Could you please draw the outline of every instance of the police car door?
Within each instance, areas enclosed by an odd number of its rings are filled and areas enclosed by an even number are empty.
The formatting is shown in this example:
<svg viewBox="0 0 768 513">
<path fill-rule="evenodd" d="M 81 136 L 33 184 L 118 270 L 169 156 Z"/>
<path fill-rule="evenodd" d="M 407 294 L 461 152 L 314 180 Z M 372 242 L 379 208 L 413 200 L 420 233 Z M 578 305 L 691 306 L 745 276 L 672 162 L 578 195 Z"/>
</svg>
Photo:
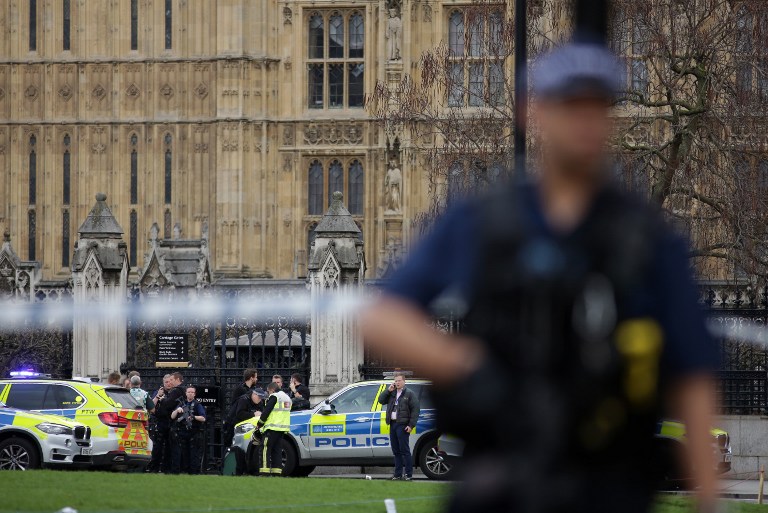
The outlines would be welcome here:
<svg viewBox="0 0 768 513">
<path fill-rule="evenodd" d="M 331 400 L 332 409 L 330 413 L 317 412 L 310 418 L 309 441 L 310 453 L 313 458 L 332 459 L 363 458 L 371 458 L 373 453 L 371 435 L 372 425 L 375 415 L 372 410 L 376 401 L 379 384 L 363 384 L 357 386 L 353 386 L 343 391 Z"/>
</svg>

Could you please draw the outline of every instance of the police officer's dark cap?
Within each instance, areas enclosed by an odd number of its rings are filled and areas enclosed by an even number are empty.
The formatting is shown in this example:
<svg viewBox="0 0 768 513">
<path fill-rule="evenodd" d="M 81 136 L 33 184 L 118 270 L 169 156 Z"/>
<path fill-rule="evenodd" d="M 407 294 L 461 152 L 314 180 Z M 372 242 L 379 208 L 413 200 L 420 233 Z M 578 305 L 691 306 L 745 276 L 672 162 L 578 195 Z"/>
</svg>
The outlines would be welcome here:
<svg viewBox="0 0 768 513">
<path fill-rule="evenodd" d="M 613 101 L 617 98 L 623 88 L 624 80 L 624 72 L 617 59 L 604 45 L 592 42 L 570 42 L 541 57 L 533 67 L 531 85 L 533 94 L 540 98 L 561 100 L 587 96 L 603 98 Z"/>
<path fill-rule="evenodd" d="M 263 399 L 267 397 L 267 394 L 262 388 L 254 387 L 252 388 L 251 389 L 251 394 L 255 394 L 262 398 Z"/>
</svg>

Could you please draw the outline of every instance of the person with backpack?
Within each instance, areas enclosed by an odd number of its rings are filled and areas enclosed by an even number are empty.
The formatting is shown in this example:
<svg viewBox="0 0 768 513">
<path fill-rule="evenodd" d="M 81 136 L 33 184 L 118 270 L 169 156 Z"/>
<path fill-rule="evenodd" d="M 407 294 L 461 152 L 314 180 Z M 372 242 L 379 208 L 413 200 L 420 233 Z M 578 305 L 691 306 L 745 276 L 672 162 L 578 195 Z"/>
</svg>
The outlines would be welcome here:
<svg viewBox="0 0 768 513">
<path fill-rule="evenodd" d="M 457 435 L 466 441 L 461 482 L 447 508 L 453 513 L 486 512 L 562 513 L 588 511 L 592 513 L 647 513 L 652 507 L 656 491 L 653 436 L 661 414 L 684 421 L 687 431 L 686 456 L 702 511 L 714 511 L 716 490 L 710 430 L 713 399 L 711 373 L 717 363 L 717 351 L 699 307 L 685 242 L 666 224 L 657 210 L 612 184 L 607 152 L 612 130 L 612 106 L 625 88 L 621 63 L 602 45 L 582 36 L 542 56 L 532 71 L 532 118 L 539 146 L 531 182 L 495 183 L 492 190 L 454 203 L 383 287 L 383 294 L 363 312 L 362 333 L 369 347 L 396 361 L 406 361 L 432 382 L 439 430 Z M 433 315 L 458 316 L 463 327 L 459 335 L 437 331 L 430 324 Z"/>
</svg>

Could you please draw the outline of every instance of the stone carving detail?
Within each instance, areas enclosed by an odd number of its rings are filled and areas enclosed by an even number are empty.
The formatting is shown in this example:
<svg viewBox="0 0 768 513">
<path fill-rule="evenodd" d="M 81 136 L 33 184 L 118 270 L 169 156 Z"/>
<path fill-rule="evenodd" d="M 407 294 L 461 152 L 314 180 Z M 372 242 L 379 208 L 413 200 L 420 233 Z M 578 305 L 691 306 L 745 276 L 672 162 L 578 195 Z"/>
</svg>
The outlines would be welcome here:
<svg viewBox="0 0 768 513">
<path fill-rule="evenodd" d="M 292 23 L 292 11 L 290 7 L 286 5 L 283 9 L 284 23 L 286 25 L 291 25 Z"/>
<path fill-rule="evenodd" d="M 5 90 L 2 88 L 0 88 L 0 102 L 5 96 Z"/>
<path fill-rule="evenodd" d="M 106 147 L 103 143 L 99 142 L 98 143 L 94 143 L 91 148 L 93 154 L 102 154 L 106 151 Z"/>
<path fill-rule="evenodd" d="M 283 144 L 287 146 L 292 146 L 295 141 L 295 129 L 293 125 L 288 125 L 283 128 Z"/>
<path fill-rule="evenodd" d="M 70 86 L 66 84 L 65 84 L 59 88 L 58 93 L 58 94 L 65 102 L 72 98 L 73 92 Z"/>
<path fill-rule="evenodd" d="M 134 99 L 138 98 L 140 95 L 140 91 L 137 85 L 133 83 L 126 89 L 126 94 L 129 98 Z"/>
<path fill-rule="evenodd" d="M 173 88 L 167 83 L 161 87 L 160 92 L 161 96 L 167 100 L 169 100 L 173 97 L 174 93 L 174 92 Z"/>
<path fill-rule="evenodd" d="M 201 100 L 208 96 L 208 88 L 205 84 L 201 83 L 199 83 L 194 90 L 195 94 Z"/>
<path fill-rule="evenodd" d="M 355 122 L 336 122 L 330 121 L 326 122 L 309 123 L 305 125 L 303 131 L 305 144 L 314 145 L 327 144 L 331 145 L 342 144 L 361 144 L 363 141 L 363 131 L 361 125 Z"/>
<path fill-rule="evenodd" d="M 239 96 L 239 91 L 236 89 L 226 89 L 222 91 L 222 96 Z"/>
<path fill-rule="evenodd" d="M 397 214 L 401 213 L 402 207 L 402 173 L 395 159 L 390 160 L 384 183 L 386 212 L 388 214 Z"/>
<path fill-rule="evenodd" d="M 227 140 L 222 142 L 222 151 L 227 152 L 234 152 L 238 150 L 239 146 L 237 141 L 235 140 Z"/>
<path fill-rule="evenodd" d="M 426 22 L 432 22 L 432 10 L 431 6 L 427 3 L 426 2 L 423 6 L 423 21 Z"/>
<path fill-rule="evenodd" d="M 208 144 L 206 143 L 196 143 L 194 146 L 194 152 L 197 153 L 208 153 Z"/>
<path fill-rule="evenodd" d="M 385 35 L 387 40 L 387 56 L 390 61 L 397 61 L 401 59 L 402 22 L 399 2 L 396 0 L 390 0 L 388 3 L 388 12 L 389 18 L 387 22 L 386 31 Z"/>
<path fill-rule="evenodd" d="M 107 93 L 103 86 L 99 85 L 97 85 L 92 91 L 92 97 L 98 101 L 99 101 L 103 100 L 106 96 Z"/>
<path fill-rule="evenodd" d="M 339 279 L 341 270 L 338 263 L 333 255 L 329 255 L 322 270 L 322 281 L 325 288 L 335 289 L 339 287 Z"/>
<path fill-rule="evenodd" d="M 24 95 L 28 100 L 35 100 L 38 96 L 39 92 L 37 88 L 33 85 L 29 85 L 25 90 Z"/>
<path fill-rule="evenodd" d="M 283 160 L 283 164 L 282 168 L 284 172 L 290 173 L 292 170 L 292 159 L 291 155 L 284 155 Z"/>
<path fill-rule="evenodd" d="M 91 256 L 83 274 L 84 278 L 85 297 L 87 301 L 97 301 L 99 298 L 101 290 L 104 285 L 101 270 L 95 257 Z"/>
</svg>

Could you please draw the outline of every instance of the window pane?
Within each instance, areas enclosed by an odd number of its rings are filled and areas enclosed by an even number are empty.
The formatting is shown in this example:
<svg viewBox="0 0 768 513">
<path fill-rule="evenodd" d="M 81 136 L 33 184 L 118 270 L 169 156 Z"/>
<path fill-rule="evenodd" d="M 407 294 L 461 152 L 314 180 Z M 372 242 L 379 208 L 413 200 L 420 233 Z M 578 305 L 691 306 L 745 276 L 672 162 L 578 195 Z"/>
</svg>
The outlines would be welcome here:
<svg viewBox="0 0 768 513">
<path fill-rule="evenodd" d="M 165 49 L 172 49 L 172 0 L 166 0 L 165 3 Z"/>
<path fill-rule="evenodd" d="M 36 51 L 36 41 L 37 37 L 36 32 L 37 24 L 36 26 L 37 16 L 37 0 L 29 0 L 29 51 Z"/>
<path fill-rule="evenodd" d="M 744 62 L 737 65 L 737 70 L 736 85 L 738 94 L 743 95 L 746 99 L 751 92 L 752 86 L 752 64 Z"/>
<path fill-rule="evenodd" d="M 355 13 L 350 17 L 349 26 L 349 58 L 362 58 L 364 55 L 364 22 L 362 14 Z"/>
<path fill-rule="evenodd" d="M 491 55 L 505 55 L 506 53 L 505 45 L 503 39 L 503 28 L 504 22 L 503 15 L 499 12 L 494 12 L 490 15 L 489 22 L 489 51 Z"/>
<path fill-rule="evenodd" d="M 71 159 L 71 155 L 69 151 L 65 151 L 63 158 L 63 204 L 68 206 L 70 203 L 70 187 Z"/>
<path fill-rule="evenodd" d="M 469 68 L 469 106 L 482 106 L 484 103 L 484 78 L 483 73 L 484 65 L 480 63 L 471 64 Z"/>
<path fill-rule="evenodd" d="M 350 213 L 354 215 L 362 215 L 364 212 L 364 206 L 363 202 L 364 194 L 364 176 L 362 164 L 358 160 L 354 160 L 350 166 L 349 171 L 349 192 L 348 205 Z"/>
<path fill-rule="evenodd" d="M 131 204 L 137 204 L 138 190 L 138 156 L 135 150 L 131 152 L 130 163 L 130 198 Z"/>
<path fill-rule="evenodd" d="M 321 215 L 323 212 L 323 168 L 319 161 L 314 161 L 311 165 L 309 170 L 308 185 L 308 215 Z"/>
<path fill-rule="evenodd" d="M 343 169 L 341 163 L 335 159 L 330 165 L 329 171 L 328 194 L 328 200 L 329 206 L 332 200 L 334 192 L 344 192 L 344 184 Z"/>
<path fill-rule="evenodd" d="M 349 107 L 364 107 L 364 64 L 360 63 L 361 64 L 348 64 Z"/>
<path fill-rule="evenodd" d="M 447 201 L 448 205 L 454 202 L 461 197 L 462 192 L 464 188 L 464 173 L 462 164 L 457 162 L 452 165 L 449 171 L 448 182 Z"/>
<path fill-rule="evenodd" d="M 464 18 L 463 13 L 457 11 L 451 14 L 449 22 L 449 50 L 456 55 L 463 55 L 464 51 Z"/>
<path fill-rule="evenodd" d="M 62 268 L 68 268 L 70 264 L 70 216 L 69 211 L 64 211 L 62 215 Z"/>
<path fill-rule="evenodd" d="M 171 224 L 172 224 L 171 213 L 169 209 L 166 209 L 164 213 L 164 239 L 170 239 L 172 231 Z"/>
<path fill-rule="evenodd" d="M 344 58 L 344 23 L 341 15 L 335 15 L 330 17 L 329 26 L 329 58 Z"/>
<path fill-rule="evenodd" d="M 63 5 L 63 50 L 67 51 L 70 50 L 70 0 L 63 0 L 62 7 Z"/>
<path fill-rule="evenodd" d="M 323 88 L 324 72 L 324 68 L 323 64 L 308 64 L 308 90 L 309 108 L 323 108 L 323 101 L 324 92 Z"/>
<path fill-rule="evenodd" d="M 48 385 L 42 384 L 24 384 L 16 383 L 12 385 L 5 402 L 9 407 L 26 410 L 39 410 L 43 408 L 46 393 Z"/>
<path fill-rule="evenodd" d="M 344 64 L 328 64 L 329 107 L 334 108 L 338 108 L 343 107 L 344 95 Z"/>
<path fill-rule="evenodd" d="M 130 249 L 129 258 L 131 267 L 137 267 L 137 213 L 135 210 L 130 212 Z"/>
<path fill-rule="evenodd" d="M 469 56 L 479 56 L 486 53 L 486 48 L 484 48 L 483 41 L 484 29 L 485 23 L 483 18 L 477 15 L 476 14 L 469 27 Z"/>
<path fill-rule="evenodd" d="M 172 154 L 170 150 L 167 150 L 165 154 L 165 178 L 164 197 L 166 205 L 172 203 Z"/>
<path fill-rule="evenodd" d="M 632 53 L 637 56 L 646 54 L 647 53 L 650 34 L 648 30 L 645 26 L 642 21 L 635 20 L 633 24 L 632 41 Z"/>
<path fill-rule="evenodd" d="M 462 63 L 456 63 L 451 66 L 449 85 L 449 96 L 448 100 L 449 106 L 455 107 L 464 105 L 464 68 Z"/>
<path fill-rule="evenodd" d="M 335 412 L 339 414 L 357 413 L 370 412 L 377 395 L 378 389 L 378 385 L 365 385 L 352 388 L 332 400 L 332 406 Z"/>
<path fill-rule="evenodd" d="M 29 198 L 28 205 L 36 205 L 36 153 L 32 151 L 29 156 Z"/>
<path fill-rule="evenodd" d="M 33 209 L 28 212 L 28 260 L 36 260 L 36 213 Z"/>
<path fill-rule="evenodd" d="M 318 15 L 315 15 L 310 18 L 309 25 L 309 58 L 324 58 L 324 50 L 323 46 L 324 42 L 324 22 L 322 16 Z"/>
<path fill-rule="evenodd" d="M 131 50 L 137 50 L 138 46 L 138 0 L 131 0 L 130 12 L 131 24 Z"/>
<path fill-rule="evenodd" d="M 647 92 L 649 86 L 648 69 L 644 60 L 640 59 L 635 59 L 631 61 L 632 71 L 631 77 L 632 81 L 632 89 L 635 91 L 643 94 Z"/>
<path fill-rule="evenodd" d="M 501 62 L 494 62 L 489 65 L 489 75 L 490 95 L 489 99 L 492 106 L 498 106 L 503 105 L 505 96 L 504 85 L 504 70 Z"/>
</svg>

